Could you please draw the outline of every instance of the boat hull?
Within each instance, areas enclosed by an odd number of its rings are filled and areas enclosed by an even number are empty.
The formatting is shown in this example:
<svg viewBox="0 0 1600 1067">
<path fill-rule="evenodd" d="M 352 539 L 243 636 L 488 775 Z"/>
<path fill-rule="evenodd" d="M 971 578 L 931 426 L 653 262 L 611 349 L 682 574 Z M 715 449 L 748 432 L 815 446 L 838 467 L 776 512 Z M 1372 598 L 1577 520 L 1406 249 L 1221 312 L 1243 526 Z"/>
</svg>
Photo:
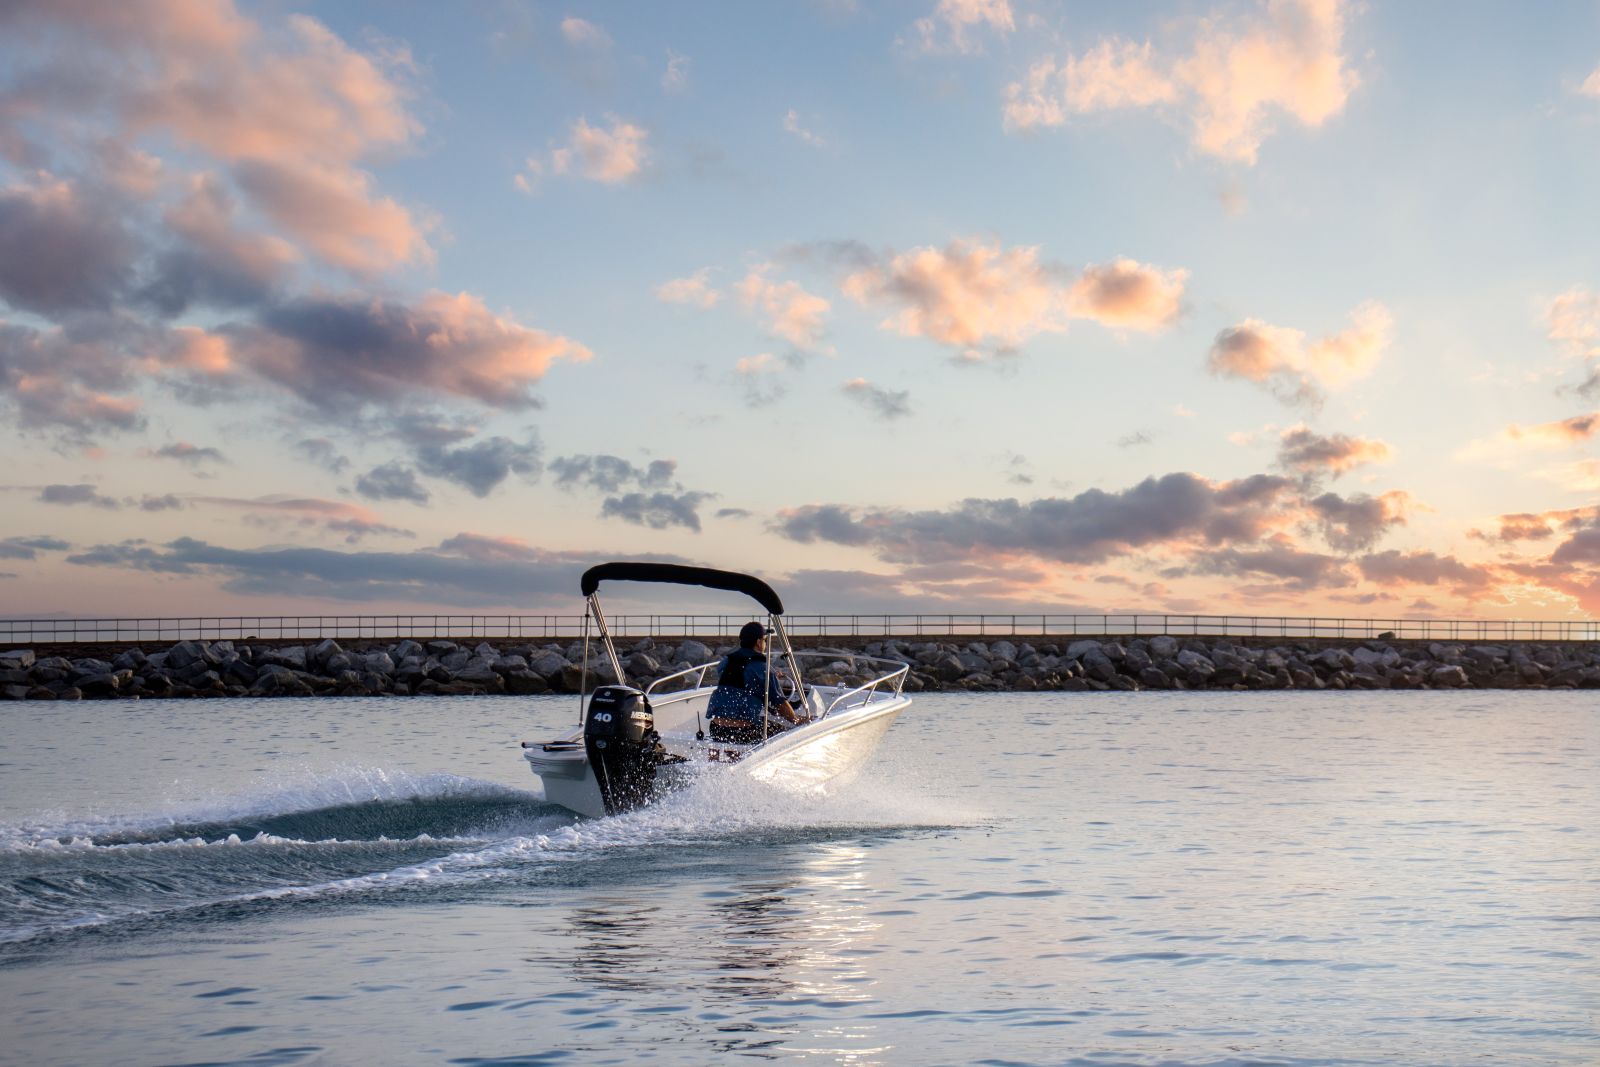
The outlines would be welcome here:
<svg viewBox="0 0 1600 1067">
<path fill-rule="evenodd" d="M 692 782 L 706 773 L 742 775 L 794 792 L 817 792 L 855 777 L 870 759 L 899 713 L 911 704 L 909 698 L 897 695 L 839 710 L 815 722 L 785 731 L 760 744 L 744 746 L 699 740 L 691 734 L 664 734 L 661 741 L 669 753 L 679 758 L 666 774 L 658 775 L 656 797 L 678 784 Z M 532 771 L 542 779 L 546 801 L 587 817 L 605 816 L 608 810 L 596 773 L 586 754 L 580 734 L 556 743 L 524 745 L 524 754 Z"/>
</svg>

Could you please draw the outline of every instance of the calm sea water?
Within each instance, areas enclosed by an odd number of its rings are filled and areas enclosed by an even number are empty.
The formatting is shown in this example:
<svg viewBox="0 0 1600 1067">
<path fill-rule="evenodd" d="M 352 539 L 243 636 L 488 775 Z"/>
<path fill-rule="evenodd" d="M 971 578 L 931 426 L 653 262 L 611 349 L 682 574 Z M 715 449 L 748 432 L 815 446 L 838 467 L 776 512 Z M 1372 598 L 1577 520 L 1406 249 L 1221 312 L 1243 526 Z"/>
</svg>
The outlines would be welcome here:
<svg viewBox="0 0 1600 1067">
<path fill-rule="evenodd" d="M 1595 1064 L 1600 1049 L 1600 701 L 1585 693 L 1049 694 L 918 697 L 863 781 L 822 801 L 712 782 L 630 816 L 579 822 L 542 803 L 515 742 L 543 738 L 577 716 L 574 698 L 0 704 L 0 1061 L 31 1064 L 706 1063 L 734 1056 L 839 1064 Z"/>
</svg>

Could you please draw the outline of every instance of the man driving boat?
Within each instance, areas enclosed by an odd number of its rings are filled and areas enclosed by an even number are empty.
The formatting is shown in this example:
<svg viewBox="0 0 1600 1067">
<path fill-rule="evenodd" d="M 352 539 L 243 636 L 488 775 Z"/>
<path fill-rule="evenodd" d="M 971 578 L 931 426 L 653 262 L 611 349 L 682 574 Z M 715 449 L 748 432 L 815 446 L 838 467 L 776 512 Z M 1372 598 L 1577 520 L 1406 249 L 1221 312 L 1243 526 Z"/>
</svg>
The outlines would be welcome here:
<svg viewBox="0 0 1600 1067">
<path fill-rule="evenodd" d="M 785 730 L 803 721 L 783 694 L 776 678 L 768 674 L 766 658 L 766 638 L 772 631 L 760 622 L 751 621 L 740 628 L 739 646 L 722 661 L 720 678 L 707 706 L 711 740 L 742 744 L 761 742 L 769 734 Z M 765 729 L 762 720 L 764 707 L 770 712 Z"/>
</svg>

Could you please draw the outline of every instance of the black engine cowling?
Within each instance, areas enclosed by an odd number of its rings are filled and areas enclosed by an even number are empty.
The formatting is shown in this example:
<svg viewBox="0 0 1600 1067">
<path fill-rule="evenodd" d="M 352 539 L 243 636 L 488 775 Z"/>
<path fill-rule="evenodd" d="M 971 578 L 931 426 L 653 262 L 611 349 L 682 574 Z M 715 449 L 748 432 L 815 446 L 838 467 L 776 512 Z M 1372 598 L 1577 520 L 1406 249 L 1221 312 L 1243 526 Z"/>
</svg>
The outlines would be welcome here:
<svg viewBox="0 0 1600 1067">
<path fill-rule="evenodd" d="M 651 798 L 656 770 L 664 756 L 648 701 L 641 691 L 630 687 L 615 685 L 598 687 L 592 694 L 585 714 L 584 737 L 586 750 L 609 814 L 616 814 L 640 806 Z"/>
</svg>

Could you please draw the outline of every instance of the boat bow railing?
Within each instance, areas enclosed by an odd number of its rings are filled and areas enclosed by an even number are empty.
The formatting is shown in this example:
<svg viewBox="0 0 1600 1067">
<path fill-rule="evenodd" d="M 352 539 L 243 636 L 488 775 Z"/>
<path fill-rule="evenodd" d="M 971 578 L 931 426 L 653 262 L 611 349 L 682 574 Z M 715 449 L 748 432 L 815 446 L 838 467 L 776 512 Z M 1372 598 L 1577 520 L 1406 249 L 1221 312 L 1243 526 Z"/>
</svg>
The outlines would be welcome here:
<svg viewBox="0 0 1600 1067">
<path fill-rule="evenodd" d="M 794 655 L 797 660 L 825 661 L 829 663 L 841 662 L 853 674 L 858 673 L 858 665 L 874 669 L 887 668 L 869 680 L 846 690 L 829 701 L 818 718 L 825 717 L 834 711 L 860 706 L 871 701 L 880 693 L 892 692 L 895 697 L 901 697 L 910 666 L 907 662 L 881 657 L 874 657 L 839 649 L 797 650 Z M 647 699 L 658 693 L 664 694 L 661 703 L 685 696 L 705 687 L 707 674 L 721 667 L 718 660 L 686 668 L 652 681 L 645 689 Z"/>
<path fill-rule="evenodd" d="M 825 660 L 830 663 L 841 662 L 854 674 L 858 665 L 866 665 L 874 669 L 889 668 L 868 681 L 842 692 L 828 703 L 819 717 L 825 717 L 837 710 L 843 710 L 868 703 L 881 691 L 887 691 L 892 687 L 893 696 L 900 697 L 911 664 L 901 660 L 869 656 L 840 649 L 815 649 L 798 651 L 794 654 L 798 660 Z"/>
<path fill-rule="evenodd" d="M 685 696 L 705 686 L 705 677 L 707 673 L 720 666 L 720 661 L 713 661 L 687 668 L 654 680 L 645 688 L 644 693 L 647 698 L 661 690 L 663 686 L 681 679 L 687 679 L 691 676 L 695 677 L 693 684 L 685 684 L 680 688 L 676 688 L 668 695 L 668 699 Z"/>
</svg>

